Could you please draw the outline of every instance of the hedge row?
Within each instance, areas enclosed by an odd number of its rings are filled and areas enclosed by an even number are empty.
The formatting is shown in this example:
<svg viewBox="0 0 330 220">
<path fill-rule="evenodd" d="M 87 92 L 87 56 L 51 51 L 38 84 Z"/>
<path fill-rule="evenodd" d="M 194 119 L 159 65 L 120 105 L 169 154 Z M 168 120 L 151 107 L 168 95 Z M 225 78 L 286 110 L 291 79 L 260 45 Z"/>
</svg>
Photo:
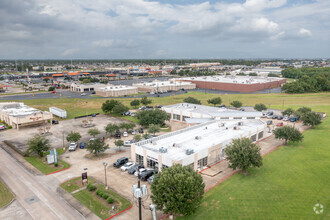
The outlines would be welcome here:
<svg viewBox="0 0 330 220">
<path fill-rule="evenodd" d="M 85 187 L 90 191 L 94 191 L 96 190 L 96 195 L 97 195 L 102 198 L 106 200 L 108 200 L 106 201 L 110 204 L 114 203 L 114 199 L 110 197 L 107 193 L 100 189 L 99 188 L 98 190 L 96 186 L 92 184 L 89 184 Z"/>
</svg>

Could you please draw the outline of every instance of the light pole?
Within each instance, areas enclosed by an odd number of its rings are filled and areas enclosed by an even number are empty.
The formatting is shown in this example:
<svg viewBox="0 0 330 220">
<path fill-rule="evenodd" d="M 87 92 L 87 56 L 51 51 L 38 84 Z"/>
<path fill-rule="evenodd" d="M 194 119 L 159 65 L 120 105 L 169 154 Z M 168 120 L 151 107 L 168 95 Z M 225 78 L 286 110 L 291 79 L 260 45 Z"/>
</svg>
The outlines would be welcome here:
<svg viewBox="0 0 330 220">
<path fill-rule="evenodd" d="M 139 215 L 139 220 L 142 220 L 142 197 L 147 195 L 148 194 L 147 190 L 147 186 L 145 185 L 140 186 L 140 173 L 138 176 L 138 183 L 137 185 L 133 185 L 132 189 L 134 198 L 138 199 Z"/>
<path fill-rule="evenodd" d="M 106 168 L 108 164 L 107 162 L 103 162 L 105 174 L 105 189 L 108 189 L 107 182 L 106 169 Z"/>
</svg>

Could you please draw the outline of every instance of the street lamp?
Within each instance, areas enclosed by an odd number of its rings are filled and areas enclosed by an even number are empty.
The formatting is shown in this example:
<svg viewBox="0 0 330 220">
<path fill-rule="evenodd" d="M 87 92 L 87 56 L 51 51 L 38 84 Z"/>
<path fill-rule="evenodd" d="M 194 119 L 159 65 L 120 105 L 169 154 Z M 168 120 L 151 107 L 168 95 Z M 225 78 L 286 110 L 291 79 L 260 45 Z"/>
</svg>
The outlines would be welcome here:
<svg viewBox="0 0 330 220">
<path fill-rule="evenodd" d="M 103 162 L 105 174 L 105 189 L 108 189 L 107 182 L 106 172 L 106 168 L 108 164 L 107 162 Z"/>
<path fill-rule="evenodd" d="M 140 173 L 138 176 L 138 183 L 137 185 L 133 185 L 132 190 L 134 198 L 138 199 L 139 215 L 139 220 L 142 220 L 142 198 L 143 196 L 147 196 L 148 192 L 147 190 L 147 186 L 145 185 L 140 186 Z"/>
</svg>

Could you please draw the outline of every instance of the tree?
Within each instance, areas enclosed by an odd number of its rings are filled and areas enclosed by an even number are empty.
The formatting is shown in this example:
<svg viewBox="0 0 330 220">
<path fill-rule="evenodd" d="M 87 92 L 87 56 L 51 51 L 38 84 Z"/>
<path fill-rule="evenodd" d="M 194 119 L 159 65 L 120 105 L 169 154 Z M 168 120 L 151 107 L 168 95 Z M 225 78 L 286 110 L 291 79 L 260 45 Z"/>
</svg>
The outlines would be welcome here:
<svg viewBox="0 0 330 220">
<path fill-rule="evenodd" d="M 160 131 L 160 126 L 159 125 L 151 124 L 150 123 L 148 130 L 149 133 L 153 133 L 155 136 L 155 133 Z"/>
<path fill-rule="evenodd" d="M 321 115 L 315 112 L 308 112 L 303 115 L 301 119 L 303 120 L 303 124 L 305 125 L 309 125 L 313 127 L 311 128 L 314 128 L 314 126 L 321 124 L 321 119 L 322 119 Z"/>
<path fill-rule="evenodd" d="M 136 141 L 140 141 L 142 138 L 140 134 L 136 134 L 136 136 L 135 134 L 133 139 Z"/>
<path fill-rule="evenodd" d="M 242 106 L 242 102 L 238 101 L 233 101 L 229 104 L 236 108 L 240 108 Z"/>
<path fill-rule="evenodd" d="M 289 108 L 285 109 L 282 113 L 282 115 L 290 117 L 292 114 L 293 116 L 294 110 L 292 108 Z"/>
<path fill-rule="evenodd" d="M 186 104 L 187 103 L 196 104 L 201 105 L 201 101 L 193 97 L 188 97 L 183 100 Z"/>
<path fill-rule="evenodd" d="M 187 216 L 193 214 L 201 204 L 203 198 L 205 185 L 203 179 L 199 173 L 195 171 L 189 166 L 183 166 L 180 164 L 176 164 L 172 166 L 155 175 L 153 181 L 151 185 L 151 190 L 152 194 L 151 196 L 152 202 L 156 205 L 158 210 L 162 210 L 165 214 L 170 213 L 177 215 L 183 214 L 181 215 Z"/>
<path fill-rule="evenodd" d="M 143 126 L 147 127 L 151 124 L 156 124 L 160 125 L 160 126 L 165 124 L 165 121 L 170 119 L 170 117 L 166 112 L 159 109 L 156 109 L 152 110 L 144 111 L 140 111 L 134 116 L 139 120 L 139 124 Z"/>
<path fill-rule="evenodd" d="M 152 103 L 152 100 L 147 98 L 147 96 L 143 96 L 141 99 L 141 103 L 144 105 L 147 105 Z"/>
<path fill-rule="evenodd" d="M 256 111 L 260 111 L 267 110 L 267 108 L 265 104 L 261 103 L 257 104 L 254 106 L 254 108 Z"/>
<path fill-rule="evenodd" d="M 115 100 L 108 100 L 102 104 L 102 111 L 106 113 L 111 113 L 113 109 L 116 105 L 121 104 L 119 101 Z"/>
<path fill-rule="evenodd" d="M 135 108 L 136 108 L 140 105 L 140 101 L 137 99 L 136 99 L 132 101 L 131 100 L 130 105 Z"/>
<path fill-rule="evenodd" d="M 86 78 L 82 80 L 82 83 L 85 84 L 91 83 L 91 80 L 87 78 Z"/>
<path fill-rule="evenodd" d="M 220 97 L 217 97 L 213 98 L 206 101 L 210 104 L 213 104 L 214 106 L 218 104 L 221 104 L 222 102 L 221 98 Z"/>
<path fill-rule="evenodd" d="M 307 107 L 300 107 L 302 108 L 298 108 L 294 113 L 295 116 L 299 119 L 304 116 L 304 114 L 308 113 L 312 111 L 311 108 Z"/>
<path fill-rule="evenodd" d="M 48 91 L 54 91 L 55 89 L 56 88 L 52 86 L 48 88 Z"/>
<path fill-rule="evenodd" d="M 92 128 L 88 130 L 88 134 L 94 138 L 101 133 L 100 132 L 97 128 Z"/>
<path fill-rule="evenodd" d="M 104 151 L 109 148 L 109 146 L 103 142 L 98 138 L 93 140 L 88 141 L 86 145 L 86 149 L 91 153 L 93 153 L 96 157 L 97 155 L 97 154 Z"/>
<path fill-rule="evenodd" d="M 277 139 L 281 139 L 285 140 L 285 145 L 287 145 L 288 141 L 295 142 L 299 142 L 303 140 L 303 136 L 302 134 L 297 128 L 289 126 L 283 126 L 278 128 L 277 127 L 274 131 L 275 137 Z"/>
<path fill-rule="evenodd" d="M 124 141 L 120 139 L 118 140 L 117 140 L 114 142 L 116 146 L 117 146 L 119 151 L 121 151 L 121 147 L 124 145 Z"/>
<path fill-rule="evenodd" d="M 109 123 L 105 128 L 106 134 L 110 134 L 110 136 L 113 136 L 118 129 L 119 131 L 119 127 L 118 125 Z"/>
<path fill-rule="evenodd" d="M 26 152 L 29 156 L 32 153 L 38 154 L 41 157 L 43 157 L 43 152 L 45 152 L 49 150 L 50 148 L 49 140 L 43 136 L 41 135 L 37 135 L 28 140 L 27 144 L 29 147 Z"/>
<path fill-rule="evenodd" d="M 145 132 L 147 133 L 144 133 L 142 137 L 145 139 L 149 139 L 149 133 Z"/>
<path fill-rule="evenodd" d="M 76 132 L 72 131 L 67 135 L 66 140 L 69 142 L 78 142 L 81 138 L 81 136 L 79 132 Z"/>
<path fill-rule="evenodd" d="M 128 122 L 130 123 L 121 123 L 119 126 L 120 129 L 125 129 L 127 133 L 129 130 L 130 130 L 135 128 L 136 124 L 132 122 Z"/>
<path fill-rule="evenodd" d="M 262 160 L 262 158 L 260 154 L 260 147 L 253 143 L 251 142 L 253 141 L 248 138 L 243 138 L 239 139 L 233 139 L 231 144 L 225 148 L 226 158 L 230 163 L 229 168 L 236 169 L 240 169 L 244 172 L 246 172 L 248 168 L 253 167 L 259 167 L 263 165 Z"/>
<path fill-rule="evenodd" d="M 44 83 L 49 83 L 47 82 L 51 79 L 47 78 L 45 78 L 42 80 L 46 82 Z"/>
<path fill-rule="evenodd" d="M 116 114 L 121 114 L 125 112 L 129 111 L 129 108 L 126 106 L 120 103 L 121 104 L 116 105 L 113 109 L 113 113 Z"/>
</svg>

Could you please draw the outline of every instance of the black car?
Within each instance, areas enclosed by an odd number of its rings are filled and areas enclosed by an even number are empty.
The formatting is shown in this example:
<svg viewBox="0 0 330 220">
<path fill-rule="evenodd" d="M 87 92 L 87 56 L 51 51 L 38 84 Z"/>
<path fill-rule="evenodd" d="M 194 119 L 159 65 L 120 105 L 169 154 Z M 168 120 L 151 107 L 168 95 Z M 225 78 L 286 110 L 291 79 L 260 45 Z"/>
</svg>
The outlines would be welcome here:
<svg viewBox="0 0 330 220">
<path fill-rule="evenodd" d="M 272 125 L 272 120 L 269 120 L 265 123 L 267 123 L 267 125 Z"/>
<path fill-rule="evenodd" d="M 153 170 L 148 170 L 146 171 L 141 173 L 139 177 L 141 179 L 139 180 L 146 181 L 149 177 L 153 176 L 154 172 Z"/>
<path fill-rule="evenodd" d="M 96 92 L 94 91 L 92 91 L 91 94 L 96 94 Z"/>
<path fill-rule="evenodd" d="M 52 124 L 59 124 L 59 121 L 57 120 L 52 120 Z"/>
<path fill-rule="evenodd" d="M 278 115 L 277 118 L 278 120 L 282 120 L 283 118 L 283 116 Z"/>
<path fill-rule="evenodd" d="M 227 106 L 225 105 L 220 105 L 219 108 L 225 108 Z"/>
<path fill-rule="evenodd" d="M 119 131 L 118 130 L 115 134 L 116 139 L 117 138 L 121 138 L 121 132 Z"/>
<path fill-rule="evenodd" d="M 144 166 L 140 164 L 135 164 L 137 165 L 133 165 L 128 171 L 128 173 L 132 175 L 138 170 L 144 167 Z"/>
<path fill-rule="evenodd" d="M 127 157 L 123 157 L 119 159 L 118 158 L 117 162 L 113 163 L 113 166 L 118 168 L 122 166 L 123 165 L 128 162 L 128 158 Z"/>
<path fill-rule="evenodd" d="M 277 115 L 273 115 L 272 118 L 273 119 L 277 119 L 278 116 Z"/>
<path fill-rule="evenodd" d="M 144 132 L 143 128 L 139 128 L 138 131 L 140 133 L 144 133 Z"/>
</svg>

